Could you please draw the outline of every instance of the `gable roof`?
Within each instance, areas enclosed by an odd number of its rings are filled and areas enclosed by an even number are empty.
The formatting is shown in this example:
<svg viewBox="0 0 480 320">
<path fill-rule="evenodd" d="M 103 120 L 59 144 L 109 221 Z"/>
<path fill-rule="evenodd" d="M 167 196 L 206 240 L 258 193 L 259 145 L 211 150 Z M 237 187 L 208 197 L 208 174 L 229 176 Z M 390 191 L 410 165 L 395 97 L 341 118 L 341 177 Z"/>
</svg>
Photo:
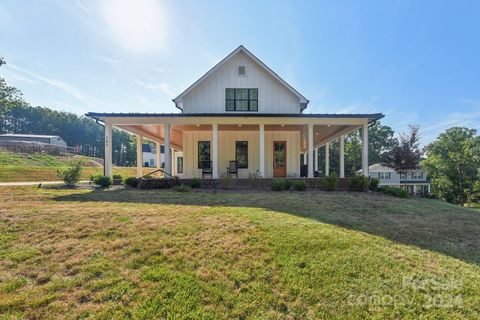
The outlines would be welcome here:
<svg viewBox="0 0 480 320">
<path fill-rule="evenodd" d="M 308 106 L 309 100 L 307 99 L 295 89 L 284 80 L 276 73 L 249 51 L 242 45 L 241 45 L 233 51 L 200 78 L 175 98 L 174 97 L 173 101 L 178 109 L 183 110 L 183 108 L 179 107 L 177 101 L 190 92 L 195 88 L 202 82 L 238 54 L 242 52 L 244 53 L 260 66 L 261 68 L 273 77 L 278 81 L 286 88 L 300 99 L 301 112 Z"/>
</svg>

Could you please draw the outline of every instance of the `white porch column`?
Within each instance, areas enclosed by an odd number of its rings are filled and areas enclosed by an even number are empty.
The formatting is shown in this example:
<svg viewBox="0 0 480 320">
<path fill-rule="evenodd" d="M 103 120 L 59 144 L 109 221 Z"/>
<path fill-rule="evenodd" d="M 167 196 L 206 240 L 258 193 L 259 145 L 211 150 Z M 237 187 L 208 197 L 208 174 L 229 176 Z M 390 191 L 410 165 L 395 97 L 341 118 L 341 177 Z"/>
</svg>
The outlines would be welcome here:
<svg viewBox="0 0 480 320">
<path fill-rule="evenodd" d="M 136 139 L 137 159 L 137 175 L 136 173 L 137 178 L 140 178 L 142 175 L 143 159 L 142 146 L 142 142 L 143 138 L 141 135 L 137 134 L 136 135 Z"/>
<path fill-rule="evenodd" d="M 306 165 L 307 163 L 307 153 L 303 153 L 303 165 Z"/>
<path fill-rule="evenodd" d="M 161 168 L 161 144 L 158 142 L 156 142 L 156 168 L 159 169 Z"/>
<path fill-rule="evenodd" d="M 328 141 L 325 145 L 325 176 L 329 176 L 330 163 L 329 162 L 330 156 L 329 158 L 330 144 Z"/>
<path fill-rule="evenodd" d="M 339 150 L 340 154 L 339 167 L 340 165 L 339 172 L 339 176 L 340 178 L 344 178 L 345 177 L 344 158 L 344 135 L 341 135 L 339 138 Z"/>
<path fill-rule="evenodd" d="M 218 124 L 212 124 L 212 129 L 213 133 L 212 140 L 212 179 L 218 179 L 218 128 Z"/>
<path fill-rule="evenodd" d="M 172 148 L 172 176 L 175 176 L 177 174 L 176 169 L 177 165 L 176 162 L 175 150 L 176 149 Z"/>
<path fill-rule="evenodd" d="M 171 164 L 171 159 L 170 140 L 170 133 L 171 125 L 169 124 L 165 124 L 164 127 L 165 131 L 164 144 L 165 155 L 164 153 L 165 161 L 165 169 L 164 171 L 168 174 L 172 175 Z M 171 178 L 167 174 L 166 178 Z"/>
<path fill-rule="evenodd" d="M 106 123 L 105 122 L 104 129 L 105 138 L 104 159 L 104 175 L 107 176 L 111 177 L 112 175 L 112 124 Z"/>
<path fill-rule="evenodd" d="M 431 185 L 429 184 L 427 185 L 428 189 L 428 193 L 432 192 L 431 191 Z"/>
<path fill-rule="evenodd" d="M 260 176 L 264 178 L 265 176 L 265 137 L 264 124 L 260 124 L 259 127 L 259 152 L 260 156 L 259 163 L 259 172 Z"/>
<path fill-rule="evenodd" d="M 308 127 L 308 178 L 313 178 L 314 176 L 313 157 L 314 148 L 313 147 L 313 124 L 309 124 Z"/>
<path fill-rule="evenodd" d="M 414 183 L 413 185 L 413 194 L 415 195 L 417 191 L 416 185 Z"/>
<path fill-rule="evenodd" d="M 368 123 L 367 123 L 363 125 L 362 132 L 362 174 L 367 177 L 369 176 L 368 159 Z"/>
</svg>

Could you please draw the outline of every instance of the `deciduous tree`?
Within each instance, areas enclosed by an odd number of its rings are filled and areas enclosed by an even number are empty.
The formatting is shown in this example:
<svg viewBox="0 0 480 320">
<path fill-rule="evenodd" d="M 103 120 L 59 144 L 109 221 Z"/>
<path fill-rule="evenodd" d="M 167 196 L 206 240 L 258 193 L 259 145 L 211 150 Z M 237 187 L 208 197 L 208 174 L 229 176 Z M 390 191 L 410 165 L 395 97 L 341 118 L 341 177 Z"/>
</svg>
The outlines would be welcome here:
<svg viewBox="0 0 480 320">
<path fill-rule="evenodd" d="M 441 197 L 447 201 L 455 204 L 464 205 L 468 199 L 476 199 L 476 195 L 477 189 L 480 185 L 480 137 L 475 129 L 470 129 L 462 127 L 453 127 L 440 134 L 436 140 L 427 146 L 427 159 L 422 162 L 431 177 L 435 192 Z"/>
</svg>

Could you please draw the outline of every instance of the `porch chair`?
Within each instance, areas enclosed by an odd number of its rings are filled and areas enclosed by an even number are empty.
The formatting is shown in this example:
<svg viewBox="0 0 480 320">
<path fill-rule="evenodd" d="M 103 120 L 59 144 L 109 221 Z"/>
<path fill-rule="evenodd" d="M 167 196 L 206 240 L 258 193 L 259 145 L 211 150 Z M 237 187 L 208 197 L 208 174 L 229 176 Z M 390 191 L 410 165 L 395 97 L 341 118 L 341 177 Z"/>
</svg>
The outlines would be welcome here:
<svg viewBox="0 0 480 320">
<path fill-rule="evenodd" d="M 213 172 L 212 165 L 212 161 L 208 160 L 202 160 L 202 179 L 209 175 L 212 180 L 213 177 Z"/>
<path fill-rule="evenodd" d="M 229 161 L 229 166 L 227 168 L 227 172 L 228 176 L 230 176 L 235 175 L 238 179 L 238 172 L 237 161 Z"/>
</svg>

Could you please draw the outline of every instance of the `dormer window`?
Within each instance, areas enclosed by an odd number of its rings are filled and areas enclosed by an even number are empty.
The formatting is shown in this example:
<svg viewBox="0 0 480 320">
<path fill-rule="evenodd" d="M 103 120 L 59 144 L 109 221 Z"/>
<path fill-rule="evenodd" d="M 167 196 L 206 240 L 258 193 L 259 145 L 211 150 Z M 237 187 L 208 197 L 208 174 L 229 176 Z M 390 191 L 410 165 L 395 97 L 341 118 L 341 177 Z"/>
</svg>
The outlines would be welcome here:
<svg viewBox="0 0 480 320">
<path fill-rule="evenodd" d="M 258 88 L 226 88 L 225 94 L 226 100 L 226 111 L 258 111 Z"/>
</svg>

